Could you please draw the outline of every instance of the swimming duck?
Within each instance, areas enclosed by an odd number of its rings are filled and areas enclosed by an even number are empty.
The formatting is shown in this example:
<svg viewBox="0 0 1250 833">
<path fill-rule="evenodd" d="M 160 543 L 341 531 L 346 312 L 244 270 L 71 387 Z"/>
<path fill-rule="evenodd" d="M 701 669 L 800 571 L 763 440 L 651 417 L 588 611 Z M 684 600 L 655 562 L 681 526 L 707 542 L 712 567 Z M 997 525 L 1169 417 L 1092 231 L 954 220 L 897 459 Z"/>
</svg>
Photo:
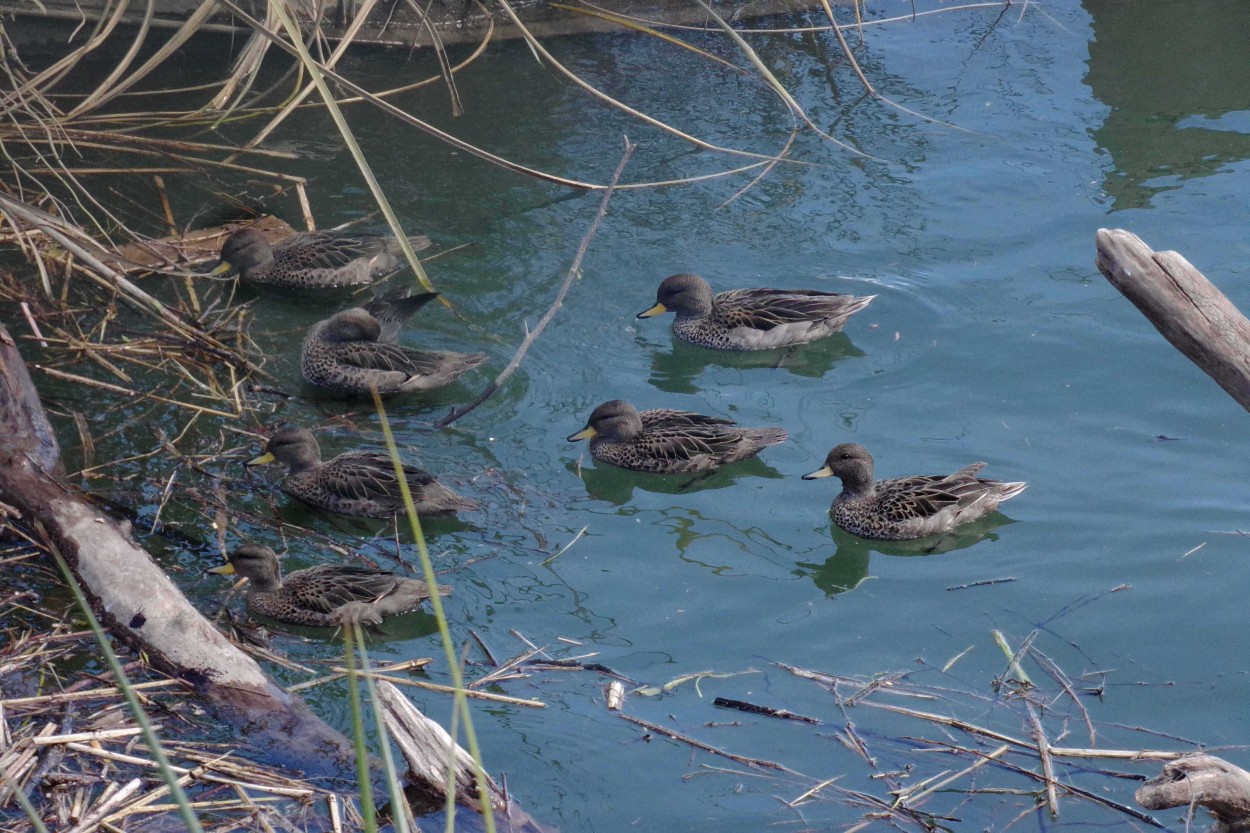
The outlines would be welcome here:
<svg viewBox="0 0 1250 833">
<path fill-rule="evenodd" d="M 389 236 L 340 232 L 311 232 L 296 234 L 272 246 L 258 229 L 248 226 L 232 232 L 222 244 L 220 259 L 209 274 L 219 275 L 237 271 L 243 279 L 259 284 L 279 288 L 330 288 L 367 284 L 399 271 L 407 263 L 397 239 Z M 432 243 L 426 236 L 408 237 L 412 249 L 418 251 L 429 247 Z"/>
<path fill-rule="evenodd" d="M 229 555 L 227 564 L 209 569 L 209 573 L 224 575 L 238 574 L 248 579 L 246 602 L 249 612 L 287 623 L 306 626 L 336 626 L 359 622 L 363 624 L 378 624 L 385 618 L 415 610 L 431 594 L 425 581 L 397 576 L 392 572 L 352 565 L 322 565 L 296 571 L 283 578 L 276 553 L 267 546 L 245 543 Z M 452 587 L 438 585 L 437 591 L 444 596 L 452 591 Z"/>
<path fill-rule="evenodd" d="M 362 307 L 345 310 L 313 326 L 304 339 L 301 350 L 301 370 L 303 378 L 312 385 L 340 393 L 367 394 L 375 387 L 380 394 L 426 391 L 446 385 L 487 360 L 486 354 L 417 350 L 393 344 L 402 325 L 415 311 L 436 297 L 438 293 L 423 293 L 418 295 L 377 299 Z"/>
<path fill-rule="evenodd" d="M 671 311 L 677 314 L 671 330 L 682 340 L 705 348 L 734 351 L 749 351 L 788 347 L 805 343 L 839 332 L 850 315 L 866 307 L 876 296 L 856 296 L 812 290 L 789 290 L 765 288 L 739 289 L 713 294 L 707 281 L 695 274 L 677 274 L 664 279 L 659 286 L 654 306 L 638 314 L 639 320 Z"/>
<path fill-rule="evenodd" d="M 961 524 L 972 521 L 996 510 L 1000 503 L 1019 495 L 1028 483 L 980 479 L 975 476 L 986 464 L 980 461 L 949 475 L 922 475 L 874 481 L 874 459 L 863 445 L 848 443 L 836 446 L 827 455 L 824 467 L 802 477 L 806 480 L 835 476 L 841 478 L 843 489 L 830 506 L 829 513 L 834 523 L 848 532 L 865 538 L 881 540 L 908 540 L 948 531 Z"/>
<path fill-rule="evenodd" d="M 290 496 L 316 507 L 341 514 L 369 518 L 390 518 L 405 511 L 401 490 L 390 455 L 382 452 L 360 451 L 343 453 L 323 463 L 317 441 L 310 431 L 300 428 L 286 428 L 278 431 L 267 441 L 265 453 L 250 461 L 247 465 L 261 465 L 277 461 L 290 466 L 289 472 L 282 480 L 281 489 Z M 480 509 L 478 502 L 461 496 L 437 482 L 431 474 L 413 466 L 404 465 L 403 470 L 417 513 L 421 516 L 439 516 Z"/>
<path fill-rule="evenodd" d="M 753 457 L 766 447 L 784 441 L 788 435 L 783 428 L 742 428 L 730 420 L 686 411 L 657 409 L 639 412 L 634 406 L 624 400 L 612 400 L 599 405 L 592 413 L 585 427 L 567 438 L 570 442 L 589 439 L 591 454 L 598 460 L 627 469 L 658 473 L 686 473 L 709 472 L 721 465 Z"/>
</svg>

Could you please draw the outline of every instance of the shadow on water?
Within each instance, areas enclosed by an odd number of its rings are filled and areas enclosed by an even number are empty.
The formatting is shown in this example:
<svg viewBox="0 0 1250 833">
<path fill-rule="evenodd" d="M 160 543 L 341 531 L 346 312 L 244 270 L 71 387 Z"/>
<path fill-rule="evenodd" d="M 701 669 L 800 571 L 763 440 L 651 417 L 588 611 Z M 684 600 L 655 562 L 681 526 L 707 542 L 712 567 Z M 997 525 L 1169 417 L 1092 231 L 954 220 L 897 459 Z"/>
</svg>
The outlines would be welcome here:
<svg viewBox="0 0 1250 833">
<path fill-rule="evenodd" d="M 882 555 L 897 557 L 909 557 L 937 555 L 968 548 L 984 540 L 997 541 L 996 529 L 1016 522 L 1002 513 L 996 512 L 963 526 L 952 532 L 909 541 L 875 541 L 853 535 L 832 524 L 828 526 L 834 545 L 834 553 L 822 563 L 797 562 L 795 574 L 809 577 L 823 593 L 831 597 L 856 588 L 869 578 L 870 553 L 874 551 Z"/>
<path fill-rule="evenodd" d="M 782 479 L 786 476 L 756 457 L 717 470 L 709 474 L 655 474 L 625 470 L 604 464 L 582 467 L 579 473 L 577 461 L 569 461 L 565 467 L 582 480 L 589 497 L 619 506 L 626 504 L 632 499 L 634 489 L 660 494 L 682 495 L 700 491 L 724 488 L 745 477 L 762 477 L 772 479 Z"/>
<path fill-rule="evenodd" d="M 717 351 L 692 345 L 674 338 L 670 351 L 653 350 L 650 383 L 660 390 L 672 393 L 691 394 L 701 390 L 695 383 L 695 378 L 709 366 L 743 369 L 785 370 L 794 375 L 809 378 L 822 378 L 839 362 L 848 358 L 858 358 L 867 355 L 853 345 L 846 333 L 837 333 L 815 343 L 787 349 L 750 352 Z M 636 339 L 642 349 L 651 349 L 645 340 Z"/>
</svg>

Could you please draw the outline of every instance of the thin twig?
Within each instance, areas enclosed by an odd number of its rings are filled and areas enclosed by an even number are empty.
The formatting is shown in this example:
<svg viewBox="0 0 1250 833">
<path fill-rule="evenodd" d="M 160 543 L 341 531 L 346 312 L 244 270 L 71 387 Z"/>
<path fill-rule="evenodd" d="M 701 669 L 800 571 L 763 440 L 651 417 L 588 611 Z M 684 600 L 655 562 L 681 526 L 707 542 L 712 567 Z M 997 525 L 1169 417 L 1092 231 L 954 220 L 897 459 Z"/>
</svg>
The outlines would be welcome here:
<svg viewBox="0 0 1250 833">
<path fill-rule="evenodd" d="M 508 365 L 474 400 L 467 405 L 453 410 L 434 425 L 439 428 L 444 428 L 476 409 L 501 388 L 503 384 L 517 369 L 526 353 L 556 314 L 573 282 L 580 275 L 580 266 L 606 213 L 607 207 L 628 161 L 636 146 L 625 136 L 625 149 L 600 202 L 596 215 L 581 242 L 563 283 L 552 304 L 533 330 L 528 333 Z"/>
<path fill-rule="evenodd" d="M 1042 726 L 1035 707 L 1032 703 L 1026 702 L 1026 708 L 1030 721 L 1032 734 L 1037 747 L 1042 766 L 1047 798 L 1047 803 L 1052 819 L 1058 818 L 1059 811 L 1054 770 L 1049 741 Z"/>
<path fill-rule="evenodd" d="M 695 748 L 730 759 L 748 766 L 766 768 L 801 776 L 801 774 L 779 763 L 770 760 L 751 758 L 731 753 L 703 742 L 650 722 L 625 714 L 618 714 L 620 718 L 653 732 L 687 744 Z"/>
</svg>

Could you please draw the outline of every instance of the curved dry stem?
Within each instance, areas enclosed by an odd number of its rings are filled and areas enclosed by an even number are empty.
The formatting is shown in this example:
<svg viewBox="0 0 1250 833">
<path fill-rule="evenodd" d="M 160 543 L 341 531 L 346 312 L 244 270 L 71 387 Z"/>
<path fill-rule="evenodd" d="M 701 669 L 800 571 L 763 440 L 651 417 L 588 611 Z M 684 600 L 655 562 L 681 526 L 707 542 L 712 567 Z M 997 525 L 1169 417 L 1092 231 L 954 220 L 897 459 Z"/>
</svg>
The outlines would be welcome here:
<svg viewBox="0 0 1250 833">
<path fill-rule="evenodd" d="M 128 50 L 114 66 L 108 76 L 96 86 L 95 90 L 86 96 L 77 107 L 65 116 L 65 121 L 70 121 L 80 113 L 93 108 L 96 102 L 102 99 L 131 65 L 143 44 L 149 30 L 154 10 L 154 0 L 146 0 L 144 16 Z"/>
<path fill-rule="evenodd" d="M 783 100 L 795 115 L 799 118 L 815 133 L 830 142 L 863 158 L 872 159 L 876 158 L 837 139 L 818 127 L 812 122 L 803 109 L 768 68 L 741 35 L 736 31 L 704 0 L 694 0 L 704 10 L 739 47 L 768 83 Z"/>
<path fill-rule="evenodd" d="M 582 15 L 598 18 L 659 39 L 692 52 L 701 57 L 719 64 L 738 73 L 747 74 L 745 70 L 722 58 L 675 37 L 666 34 L 653 27 L 633 18 L 593 7 L 582 8 L 552 1 L 551 7 Z"/>
<path fill-rule="evenodd" d="M 127 7 L 127 3 L 119 3 L 111 16 L 97 25 L 96 30 L 82 46 L 55 62 L 14 90 L 13 96 L 19 98 L 39 89 L 49 89 L 57 83 L 76 66 L 79 60 L 105 42 L 114 29 L 121 21 Z"/>
<path fill-rule="evenodd" d="M 255 81 L 268 48 L 268 41 L 253 31 L 236 60 L 230 75 L 225 81 L 216 95 L 202 109 L 230 111 L 234 106 L 240 103 Z M 266 28 L 271 30 L 276 27 L 277 20 L 274 10 L 267 6 L 266 13 Z"/>
<path fill-rule="evenodd" d="M 243 145 L 242 150 L 246 151 L 255 148 L 269 136 L 291 113 L 295 111 L 317 86 L 314 81 L 310 81 L 285 103 L 278 112 L 253 138 Z M 326 61 L 326 66 L 332 68 L 337 64 L 356 35 L 366 22 L 369 13 L 378 0 L 366 0 L 366 2 L 337 46 Z M 260 32 L 254 32 L 252 37 L 265 41 Z M 225 161 L 233 161 L 233 155 Z M 272 10 L 268 13 L 273 14 Z"/>
<path fill-rule="evenodd" d="M 563 282 L 550 306 L 533 330 L 529 331 L 507 366 L 473 401 L 466 405 L 455 409 L 434 425 L 439 428 L 444 428 L 476 409 L 500 389 L 504 383 L 517 369 L 528 350 L 545 329 L 561 306 L 572 283 L 580 273 L 581 264 L 606 213 L 608 204 L 619 180 L 636 146 L 625 136 L 625 150 L 602 197 L 598 210 L 580 244 Z"/>
<path fill-rule="evenodd" d="M 763 170 L 758 174 L 747 184 L 717 206 L 718 211 L 737 199 L 761 181 L 774 167 L 774 163 L 767 163 Z M 798 133 L 797 129 L 791 131 L 790 136 L 781 154 L 783 157 L 787 154 L 790 148 L 797 137 Z"/>
<path fill-rule="evenodd" d="M 554 58 L 528 29 L 516 14 L 507 0 L 497 0 L 533 51 L 552 66 L 562 75 L 593 96 L 657 129 L 689 142 L 701 149 L 705 150 L 763 160 L 785 161 L 777 157 L 716 145 L 686 133 L 668 124 L 631 107 L 605 93 L 582 79 Z M 706 8 L 702 1 L 697 1 Z"/>
<path fill-rule="evenodd" d="M 1011 0 L 994 0 L 994 2 L 970 3 L 917 12 L 909 14 L 858 23 L 855 28 L 864 28 L 900 22 L 913 22 L 921 17 L 952 12 L 991 8 L 1001 9 L 1013 5 Z M 701 26 L 663 21 L 633 15 L 619 14 L 623 18 L 652 28 L 707 33 L 718 31 L 716 27 Z M 736 30 L 742 34 L 803 34 L 828 32 L 833 26 L 803 26 L 805 27 L 753 28 L 740 28 Z M 588 8 L 610 13 L 587 0 L 580 0 Z M 849 25 L 841 25 L 837 28 L 853 28 Z"/>
<path fill-rule="evenodd" d="M 842 32 L 842 27 L 838 26 L 828 0 L 820 0 L 823 7 L 832 24 L 831 28 L 839 43 L 845 57 L 867 92 L 874 99 L 900 111 L 929 122 L 938 124 L 968 133 L 975 132 L 945 121 L 931 117 L 908 108 L 879 93 L 870 82 L 862 70 Z M 859 15 L 859 8 L 856 2 L 856 7 L 857 26 L 862 40 L 862 20 Z"/>
<path fill-rule="evenodd" d="M 88 107 L 84 101 L 70 116 L 75 116 L 93 109 L 97 109 L 137 83 L 158 67 L 184 44 L 216 10 L 216 0 L 203 0 L 199 7 L 190 15 L 181 27 L 141 66 L 110 90 L 94 98 Z"/>
<path fill-rule="evenodd" d="M 300 30 L 289 13 L 284 0 L 268 3 L 268 7 L 278 17 L 299 54 L 300 60 L 307 68 L 329 112 L 350 152 L 376 203 L 386 219 L 391 230 L 420 284 L 429 292 L 435 291 L 433 286 L 415 253 L 405 230 L 373 173 L 370 166 L 336 102 L 321 72 L 321 65 L 314 61 L 301 38 Z"/>
</svg>

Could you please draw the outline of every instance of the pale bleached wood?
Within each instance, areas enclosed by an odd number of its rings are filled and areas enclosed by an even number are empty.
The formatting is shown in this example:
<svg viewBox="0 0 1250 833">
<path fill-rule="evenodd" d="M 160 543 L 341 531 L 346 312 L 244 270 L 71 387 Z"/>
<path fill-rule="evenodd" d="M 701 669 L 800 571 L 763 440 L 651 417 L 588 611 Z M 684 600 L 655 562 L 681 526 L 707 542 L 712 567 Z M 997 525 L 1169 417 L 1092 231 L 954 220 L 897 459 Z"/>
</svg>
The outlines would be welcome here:
<svg viewBox="0 0 1250 833">
<path fill-rule="evenodd" d="M 270 682 L 255 661 L 238 649 L 204 618 L 127 531 L 98 506 L 61 481 L 59 451 L 34 387 L 10 333 L 0 324 L 0 501 L 18 512 L 16 520 L 33 540 L 64 558 L 103 624 L 162 670 L 189 683 L 219 706 L 219 713 L 228 720 L 247 724 L 255 734 L 268 730 L 282 735 L 284 751 L 310 769 L 338 769 L 352 759 L 351 742 L 310 713 L 302 703 Z"/>
<path fill-rule="evenodd" d="M 1147 810 L 1158 810 L 1195 804 L 1205 808 L 1217 819 L 1212 833 L 1243 833 L 1250 830 L 1250 773 L 1219 758 L 1204 754 L 1193 754 L 1167 763 L 1160 775 L 1144 783 L 1135 793 L 1136 802 Z"/>
<path fill-rule="evenodd" d="M 1097 266 L 1104 276 L 1135 305 L 1167 340 L 1213 379 L 1244 408 L 1250 411 L 1250 321 L 1198 270 L 1181 255 L 1172 251 L 1156 252 L 1135 235 L 1122 229 L 1099 229 L 1096 236 Z"/>
<path fill-rule="evenodd" d="M 457 812 L 455 829 L 475 831 L 481 829 L 481 820 L 474 814 L 479 811 L 479 792 L 476 781 L 476 767 L 471 755 L 456 743 L 440 725 L 427 717 L 411 703 L 399 688 L 385 681 L 377 681 L 377 699 L 388 734 L 396 742 L 408 765 L 410 782 L 423 791 L 423 799 L 435 805 L 444 803 L 447 797 L 449 754 L 454 761 L 455 800 L 459 807 L 476 812 L 468 814 Z M 514 802 L 510 801 L 504 791 L 488 776 L 484 776 L 497 830 L 521 833 L 545 833 L 546 829 L 535 821 Z"/>
</svg>

